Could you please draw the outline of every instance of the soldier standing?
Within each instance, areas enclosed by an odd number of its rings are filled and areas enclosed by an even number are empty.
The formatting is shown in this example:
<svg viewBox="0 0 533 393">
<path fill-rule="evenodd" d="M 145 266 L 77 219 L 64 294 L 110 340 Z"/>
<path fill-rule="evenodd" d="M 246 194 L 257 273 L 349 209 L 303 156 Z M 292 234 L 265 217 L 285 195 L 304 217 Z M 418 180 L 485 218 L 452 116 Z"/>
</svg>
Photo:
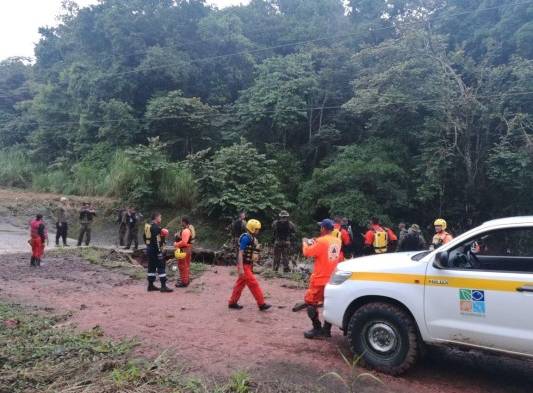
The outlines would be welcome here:
<svg viewBox="0 0 533 393">
<path fill-rule="evenodd" d="M 281 262 L 283 265 L 283 272 L 290 272 L 289 264 L 291 249 L 291 241 L 296 232 L 296 227 L 289 219 L 289 213 L 284 210 L 279 213 L 278 220 L 275 220 L 273 224 L 274 248 L 274 255 L 273 270 L 277 272 L 279 269 Z"/>
<path fill-rule="evenodd" d="M 140 219 L 138 214 L 135 208 L 128 207 L 125 220 L 127 227 L 127 244 L 125 249 L 130 249 L 132 242 L 134 245 L 134 250 L 138 250 L 138 223 Z"/>
<path fill-rule="evenodd" d="M 91 228 L 93 219 L 96 215 L 95 211 L 88 202 L 84 202 L 80 211 L 80 231 L 78 239 L 78 246 L 81 246 L 85 236 L 85 245 L 88 247 L 91 239 Z"/>
<path fill-rule="evenodd" d="M 59 246 L 59 241 L 61 237 L 64 246 L 68 246 L 67 241 L 68 232 L 67 213 L 67 201 L 68 201 L 66 197 L 60 197 L 60 205 L 56 212 L 56 246 Z"/>
</svg>

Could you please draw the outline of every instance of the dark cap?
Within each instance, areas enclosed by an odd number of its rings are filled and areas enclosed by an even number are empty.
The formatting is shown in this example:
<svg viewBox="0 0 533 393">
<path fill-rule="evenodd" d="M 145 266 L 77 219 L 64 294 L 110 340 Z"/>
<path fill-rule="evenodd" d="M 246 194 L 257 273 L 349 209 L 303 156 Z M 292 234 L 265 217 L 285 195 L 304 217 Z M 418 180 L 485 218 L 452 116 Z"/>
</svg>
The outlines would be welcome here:
<svg viewBox="0 0 533 393">
<path fill-rule="evenodd" d="M 331 231 L 332 230 L 334 229 L 334 224 L 333 220 L 329 219 L 325 219 L 320 222 L 317 224 L 321 227 Z"/>
</svg>

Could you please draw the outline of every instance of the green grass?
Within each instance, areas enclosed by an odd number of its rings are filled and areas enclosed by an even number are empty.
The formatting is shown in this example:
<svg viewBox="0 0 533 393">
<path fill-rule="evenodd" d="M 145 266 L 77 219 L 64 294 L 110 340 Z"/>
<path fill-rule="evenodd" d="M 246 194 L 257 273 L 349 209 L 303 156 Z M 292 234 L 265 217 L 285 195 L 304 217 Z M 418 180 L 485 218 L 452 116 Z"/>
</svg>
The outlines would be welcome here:
<svg viewBox="0 0 533 393">
<path fill-rule="evenodd" d="M 65 317 L 47 315 L 42 311 L 4 303 L 0 303 L 0 393 L 26 393 L 33 392 L 74 393 L 107 393 L 124 392 L 147 393 L 306 393 L 325 391 L 273 382 L 255 383 L 247 372 L 237 371 L 224 381 L 190 374 L 166 351 L 154 360 L 135 356 L 133 350 L 138 343 L 131 341 L 113 341 L 105 338 L 101 329 L 97 328 L 84 332 L 78 332 L 71 328 L 60 326 Z"/>
<path fill-rule="evenodd" d="M 25 188 L 30 186 L 32 181 L 32 172 L 34 168 L 28 155 L 28 154 L 19 149 L 14 148 L 8 149 L 0 150 L 0 185 L 10 187 L 14 187 Z"/>
</svg>

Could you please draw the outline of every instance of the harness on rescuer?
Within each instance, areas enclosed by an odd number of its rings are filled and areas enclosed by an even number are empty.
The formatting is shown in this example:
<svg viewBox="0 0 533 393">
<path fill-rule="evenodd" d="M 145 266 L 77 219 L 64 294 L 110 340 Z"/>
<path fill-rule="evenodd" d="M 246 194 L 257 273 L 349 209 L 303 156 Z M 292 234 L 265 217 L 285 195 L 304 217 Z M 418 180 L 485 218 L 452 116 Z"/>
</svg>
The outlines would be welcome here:
<svg viewBox="0 0 533 393">
<path fill-rule="evenodd" d="M 253 263 L 259 261 L 259 254 L 260 250 L 258 242 L 256 237 L 248 233 L 246 233 L 241 235 L 239 242 L 241 241 L 244 236 L 252 238 L 250 243 L 243 252 L 243 264 L 253 265 Z"/>
<path fill-rule="evenodd" d="M 386 230 L 382 228 L 378 228 L 380 229 L 374 229 L 374 237 L 373 244 L 374 252 L 377 254 L 386 253 L 388 249 L 389 237 Z"/>
<path fill-rule="evenodd" d="M 145 223 L 144 228 L 144 232 L 143 237 L 146 245 L 148 245 L 150 243 L 151 237 L 151 224 L 149 223 Z"/>
</svg>

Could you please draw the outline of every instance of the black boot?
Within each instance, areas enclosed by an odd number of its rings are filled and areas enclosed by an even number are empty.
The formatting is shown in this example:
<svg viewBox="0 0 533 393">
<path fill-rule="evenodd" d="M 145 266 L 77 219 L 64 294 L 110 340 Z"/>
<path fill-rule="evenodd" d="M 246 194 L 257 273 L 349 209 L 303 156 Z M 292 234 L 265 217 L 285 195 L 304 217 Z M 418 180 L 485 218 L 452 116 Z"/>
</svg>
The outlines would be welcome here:
<svg viewBox="0 0 533 393">
<path fill-rule="evenodd" d="M 239 310 L 243 309 L 243 306 L 238 304 L 239 303 L 231 303 L 233 304 L 229 304 L 228 307 L 230 309 Z"/>
<path fill-rule="evenodd" d="M 160 292 L 164 293 L 168 293 L 173 292 L 173 289 L 172 289 L 168 287 L 164 284 L 163 284 L 160 289 Z"/>
<path fill-rule="evenodd" d="M 147 291 L 149 292 L 156 291 L 160 291 L 160 288 L 154 285 L 154 282 L 149 281 Z"/>
<path fill-rule="evenodd" d="M 322 336 L 326 338 L 331 338 L 331 329 L 332 325 L 328 322 L 324 322 L 322 330 Z"/>
<path fill-rule="evenodd" d="M 40 258 L 36 258 L 35 261 L 35 266 L 40 267 L 41 263 L 41 259 Z"/>
<path fill-rule="evenodd" d="M 30 260 L 30 265 L 31 267 L 35 267 L 36 265 L 35 258 L 36 260 L 36 258 L 32 256 Z"/>
<path fill-rule="evenodd" d="M 271 308 L 272 306 L 269 304 L 266 303 L 261 305 L 260 304 L 259 309 L 261 311 L 265 311 Z"/>
<path fill-rule="evenodd" d="M 305 338 L 310 339 L 318 338 L 323 336 L 322 325 L 318 317 L 318 311 L 316 307 L 311 305 L 307 305 L 307 311 L 308 315 L 312 322 L 313 327 L 311 330 L 304 332 L 304 336 Z"/>
<path fill-rule="evenodd" d="M 320 338 L 323 337 L 323 331 L 320 322 L 317 325 L 313 324 L 313 328 L 311 330 L 304 332 L 304 337 L 308 339 Z"/>
</svg>

